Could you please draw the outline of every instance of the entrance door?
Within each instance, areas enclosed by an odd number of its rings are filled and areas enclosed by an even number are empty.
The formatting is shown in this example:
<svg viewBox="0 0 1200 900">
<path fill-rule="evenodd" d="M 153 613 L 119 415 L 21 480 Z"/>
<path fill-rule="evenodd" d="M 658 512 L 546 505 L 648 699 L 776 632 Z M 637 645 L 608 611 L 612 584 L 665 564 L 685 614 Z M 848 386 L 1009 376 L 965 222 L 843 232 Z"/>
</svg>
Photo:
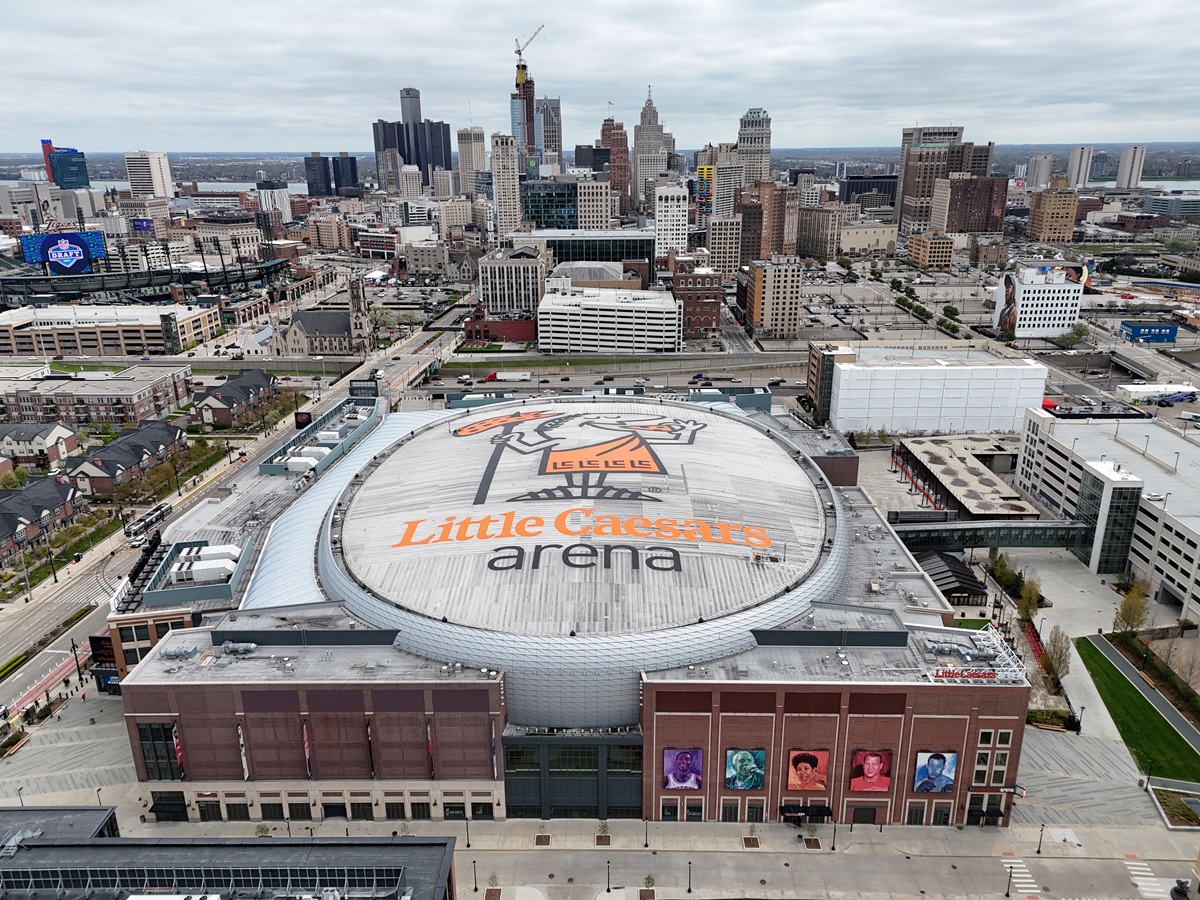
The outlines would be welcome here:
<svg viewBox="0 0 1200 900">
<path fill-rule="evenodd" d="M 852 822 L 855 824 L 876 824 L 876 807 L 859 806 L 851 807 L 852 811 Z"/>
<path fill-rule="evenodd" d="M 347 807 L 345 803 L 323 803 L 323 819 L 340 818 L 344 819 L 347 818 Z"/>
</svg>

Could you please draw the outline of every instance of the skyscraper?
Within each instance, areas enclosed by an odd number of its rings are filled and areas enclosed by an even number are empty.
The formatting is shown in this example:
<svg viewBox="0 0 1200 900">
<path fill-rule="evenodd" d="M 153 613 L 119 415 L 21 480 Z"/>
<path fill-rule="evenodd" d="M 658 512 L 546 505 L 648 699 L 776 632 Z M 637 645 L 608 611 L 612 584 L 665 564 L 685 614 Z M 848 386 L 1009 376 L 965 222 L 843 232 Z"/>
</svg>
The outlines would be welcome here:
<svg viewBox="0 0 1200 900">
<path fill-rule="evenodd" d="M 505 237 L 520 226 L 522 212 L 519 179 L 521 165 L 516 137 L 494 132 L 491 137 L 491 159 L 497 243 L 502 244 Z"/>
<path fill-rule="evenodd" d="M 629 211 L 630 195 L 630 169 L 628 136 L 623 124 L 615 121 L 610 117 L 603 121 L 601 132 L 601 147 L 609 151 L 609 179 L 612 190 L 618 197 L 620 215 L 627 215 Z"/>
<path fill-rule="evenodd" d="M 949 177 L 936 179 L 931 206 L 930 229 L 947 233 L 994 233 L 1002 231 L 1006 201 L 1008 179 L 1004 177 L 984 177 L 955 173 Z"/>
<path fill-rule="evenodd" d="M 344 188 L 350 188 L 358 185 L 357 158 L 349 155 L 347 151 L 341 151 L 337 157 L 332 159 L 333 176 L 335 189 L 339 191 Z"/>
<path fill-rule="evenodd" d="M 541 136 L 541 148 L 544 156 L 542 161 L 562 163 L 562 136 L 561 105 L 560 98 L 543 97 L 535 101 L 535 114 L 539 121 Z M 554 154 L 552 160 L 549 154 Z"/>
<path fill-rule="evenodd" d="M 1049 185 L 1052 173 L 1053 157 L 1048 154 L 1039 154 L 1031 157 L 1028 164 L 1026 178 L 1026 186 L 1031 189 L 1038 189 Z"/>
<path fill-rule="evenodd" d="M 419 89 L 409 87 L 400 90 L 401 122 L 406 125 L 414 125 L 422 122 L 420 93 Z"/>
<path fill-rule="evenodd" d="M 903 128 L 899 164 L 897 170 L 898 177 L 896 199 L 896 209 L 898 220 L 902 213 L 906 189 L 905 184 L 905 174 L 909 152 L 913 146 L 922 146 L 950 145 L 962 143 L 963 126 L 916 126 Z"/>
<path fill-rule="evenodd" d="M 665 258 L 669 252 L 673 250 L 681 253 L 687 250 L 689 196 L 687 188 L 680 185 L 658 186 L 655 191 L 655 258 Z"/>
<path fill-rule="evenodd" d="M 738 156 L 744 167 L 745 179 L 748 184 L 753 184 L 770 178 L 771 126 L 771 120 L 765 109 L 751 107 L 740 120 L 737 144 Z"/>
<path fill-rule="evenodd" d="M 487 170 L 487 152 L 485 131 L 479 126 L 459 129 L 457 133 L 459 182 L 462 191 L 474 195 L 475 173 Z"/>
<path fill-rule="evenodd" d="M 322 156 L 320 152 L 312 152 L 309 157 L 305 157 L 305 170 L 308 195 L 315 197 L 324 197 L 333 195 L 333 186 L 330 168 L 330 160 Z"/>
<path fill-rule="evenodd" d="M 166 154 L 159 152 L 138 151 L 125 154 L 126 167 L 132 196 L 136 198 L 145 197 L 155 197 L 170 198 L 174 196 L 174 186 Z"/>
<path fill-rule="evenodd" d="M 446 122 L 428 120 L 391 122 L 380 119 L 373 126 L 378 179 L 383 186 L 388 187 L 387 176 L 396 160 L 392 160 L 385 168 L 384 150 L 396 150 L 403 164 L 416 165 L 421 171 L 423 183 L 429 185 L 432 172 L 437 165 L 448 170 L 452 165 L 452 146 L 449 126 Z M 409 114 L 419 114 L 419 102 L 415 107 L 410 97 Z"/>
<path fill-rule="evenodd" d="M 90 183 L 85 154 L 73 148 L 56 148 L 52 149 L 48 156 L 51 182 L 64 190 L 79 190 L 88 188 Z"/>
<path fill-rule="evenodd" d="M 979 145 L 969 142 L 961 142 L 956 139 L 955 144 L 943 141 L 914 143 L 901 150 L 905 163 L 898 188 L 903 190 L 904 194 L 899 212 L 901 232 L 909 235 L 922 232 L 929 228 L 932 202 L 937 179 L 947 178 L 956 173 L 985 177 L 990 174 L 994 143 Z"/>
<path fill-rule="evenodd" d="M 674 137 L 659 123 L 659 117 L 648 86 L 648 95 L 641 112 L 639 124 L 634 127 L 634 140 L 632 166 L 633 170 L 633 201 L 638 205 L 653 199 L 653 188 L 647 189 L 647 181 L 666 171 L 670 155 L 675 149 Z"/>
<path fill-rule="evenodd" d="M 1140 185 L 1143 169 L 1146 149 L 1144 145 L 1134 145 L 1125 149 L 1121 154 L 1119 161 L 1116 182 L 1116 189 L 1129 189 L 1136 188 Z"/>
<path fill-rule="evenodd" d="M 519 56 L 515 76 L 515 90 L 510 96 L 511 127 L 522 167 L 537 166 L 540 150 L 540 144 L 537 123 L 535 96 L 535 82 L 528 72 L 528 67 L 523 59 Z"/>
<path fill-rule="evenodd" d="M 1091 171 L 1093 156 L 1093 147 L 1081 146 L 1072 149 L 1069 155 L 1067 170 L 1067 186 L 1072 189 L 1085 187 Z"/>
</svg>

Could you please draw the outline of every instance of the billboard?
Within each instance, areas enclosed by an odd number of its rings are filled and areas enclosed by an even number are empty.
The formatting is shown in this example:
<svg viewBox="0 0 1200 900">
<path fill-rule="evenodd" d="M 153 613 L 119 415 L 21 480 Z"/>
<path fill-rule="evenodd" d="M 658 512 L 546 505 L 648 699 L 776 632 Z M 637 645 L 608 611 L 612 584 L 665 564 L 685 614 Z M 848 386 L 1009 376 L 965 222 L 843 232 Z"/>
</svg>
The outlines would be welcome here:
<svg viewBox="0 0 1200 900">
<path fill-rule="evenodd" d="M 829 752 L 825 750 L 792 750 L 788 752 L 787 789 L 793 791 L 822 790 L 826 789 L 829 769 Z"/>
<path fill-rule="evenodd" d="M 957 752 L 946 751 L 944 752 L 918 752 L 914 778 L 913 792 L 953 792 L 957 765 Z"/>
<path fill-rule="evenodd" d="M 151 219 L 147 218 L 135 218 L 132 220 L 133 228 L 136 231 L 149 232 L 153 230 L 153 224 Z"/>
<path fill-rule="evenodd" d="M 852 753 L 850 775 L 850 791 L 884 792 L 889 790 L 892 769 L 893 753 L 889 750 L 857 750 Z"/>
<path fill-rule="evenodd" d="M 21 236 L 22 251 L 26 262 L 32 264 L 45 264 L 51 274 L 69 275 L 86 274 L 92 271 L 92 260 L 106 257 L 106 251 L 103 234 L 97 231 L 26 235 Z"/>
<path fill-rule="evenodd" d="M 1016 276 L 1010 273 L 1005 274 L 999 288 L 1000 296 L 997 300 L 995 326 L 1001 333 L 1014 333 L 1016 329 L 1018 308 L 1017 303 L 1017 297 Z"/>
<path fill-rule="evenodd" d="M 715 173 L 715 168 L 711 166 L 698 166 L 696 170 L 695 187 L 695 197 L 697 217 L 707 217 L 711 215 Z"/>
<path fill-rule="evenodd" d="M 684 749 L 668 748 L 663 750 L 663 788 L 670 790 L 700 790 L 702 786 L 703 751 L 698 748 L 688 748 Z"/>
<path fill-rule="evenodd" d="M 725 788 L 732 790 L 757 790 L 763 788 L 765 773 L 765 749 L 730 749 L 726 751 Z"/>
<path fill-rule="evenodd" d="M 302 430 L 310 426 L 313 420 L 313 414 L 309 411 L 296 411 L 294 414 L 295 426 L 297 430 Z"/>
</svg>

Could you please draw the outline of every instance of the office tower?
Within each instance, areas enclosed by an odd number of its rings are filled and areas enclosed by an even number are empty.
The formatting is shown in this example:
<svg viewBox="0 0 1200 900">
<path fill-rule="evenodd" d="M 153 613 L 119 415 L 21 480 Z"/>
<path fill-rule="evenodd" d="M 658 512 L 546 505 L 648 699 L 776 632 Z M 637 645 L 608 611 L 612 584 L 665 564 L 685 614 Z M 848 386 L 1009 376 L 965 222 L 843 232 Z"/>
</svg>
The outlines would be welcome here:
<svg viewBox="0 0 1200 900">
<path fill-rule="evenodd" d="M 637 206 L 653 198 L 653 193 L 647 193 L 647 181 L 666 171 L 669 154 L 674 151 L 674 139 L 659 122 L 658 112 L 654 104 L 648 87 L 648 95 L 641 112 L 639 124 L 634 127 L 633 168 L 632 177 L 633 201 Z M 642 156 L 646 157 L 644 169 Z M 657 151 L 663 151 L 660 158 Z"/>
<path fill-rule="evenodd" d="M 73 148 L 54 148 L 49 155 L 49 160 L 52 182 L 64 190 L 81 190 L 90 187 L 90 180 L 87 168 L 85 154 Z"/>
<path fill-rule="evenodd" d="M 608 149 L 600 146 L 576 145 L 574 152 L 574 168 L 585 168 L 597 173 L 604 172 L 610 161 L 610 154 Z"/>
<path fill-rule="evenodd" d="M 1004 177 L 981 177 L 955 172 L 950 177 L 936 179 L 930 214 L 930 229 L 947 233 L 994 233 L 1002 231 L 1006 204 L 1008 179 Z"/>
<path fill-rule="evenodd" d="M 578 182 L 578 221 L 577 228 L 583 230 L 604 230 L 610 227 L 612 220 L 612 192 L 609 182 L 588 180 Z"/>
<path fill-rule="evenodd" d="M 770 179 L 771 120 L 765 109 L 751 108 L 740 119 L 737 143 L 738 156 L 745 169 L 745 179 L 748 184 Z"/>
<path fill-rule="evenodd" d="M 971 142 L 949 144 L 944 142 L 928 143 L 923 142 L 914 144 L 904 149 L 905 169 L 900 178 L 898 189 L 903 191 L 902 207 L 898 210 L 901 233 L 906 234 L 922 233 L 929 228 L 933 194 L 937 179 L 946 178 L 955 173 L 962 173 L 984 177 L 989 175 L 994 145 L 978 146 Z"/>
<path fill-rule="evenodd" d="M 1137 188 L 1140 184 L 1143 170 L 1146 149 L 1144 145 L 1133 145 L 1123 151 L 1119 159 L 1116 183 L 1117 190 Z"/>
<path fill-rule="evenodd" d="M 930 146 L 959 144 L 962 140 L 963 126 L 915 126 L 903 128 L 899 163 L 896 169 L 897 178 L 896 199 L 896 207 L 898 220 L 902 213 L 905 193 L 905 171 L 908 160 L 908 155 L 912 147 L 924 145 Z"/>
<path fill-rule="evenodd" d="M 541 229 L 578 229 L 578 184 L 573 177 L 532 180 L 521 183 L 519 187 L 523 220 L 533 222 L 535 227 Z"/>
<path fill-rule="evenodd" d="M 458 167 L 460 187 L 466 193 L 474 195 L 475 173 L 487 171 L 487 152 L 485 130 L 479 126 L 472 127 L 459 129 L 457 133 L 458 151 Z"/>
<path fill-rule="evenodd" d="M 409 198 L 419 197 L 423 195 L 421 173 L 418 166 L 405 164 L 400 167 L 398 187 L 398 191 L 402 197 Z"/>
<path fill-rule="evenodd" d="M 1072 240 L 1078 201 L 1078 193 L 1065 187 L 1052 187 L 1030 195 L 1029 214 L 1026 225 L 1026 237 L 1034 241 L 1063 242 Z"/>
<path fill-rule="evenodd" d="M 256 185 L 260 210 L 266 213 L 276 212 L 280 213 L 282 223 L 289 223 L 293 221 L 293 217 L 291 209 L 291 196 L 286 182 L 278 181 L 258 181 Z"/>
<path fill-rule="evenodd" d="M 437 167 L 433 173 L 432 185 L 434 197 L 443 198 L 453 197 L 459 195 L 459 176 L 457 170 L 448 170 Z"/>
<path fill-rule="evenodd" d="M 848 177 L 848 163 L 845 161 L 840 161 L 835 164 L 835 179 L 841 181 Z M 869 170 L 870 167 L 865 167 Z"/>
<path fill-rule="evenodd" d="M 174 196 L 174 186 L 166 154 L 159 152 L 138 151 L 125 154 L 127 173 L 132 197 L 159 197 L 170 198 Z"/>
<path fill-rule="evenodd" d="M 689 195 L 687 188 L 681 185 L 666 185 L 655 188 L 655 259 L 664 259 L 671 250 L 681 253 L 687 251 Z"/>
<path fill-rule="evenodd" d="M 742 224 L 740 216 L 734 216 L 727 218 L 718 218 L 714 216 L 708 222 L 708 244 L 711 266 L 724 278 L 732 278 L 736 273 L 740 264 Z"/>
<path fill-rule="evenodd" d="M 637 192 L 645 198 L 644 206 L 651 210 L 655 187 L 654 183 L 657 178 L 668 171 L 668 154 L 666 150 L 660 148 L 651 150 L 644 149 L 637 152 L 635 161 L 638 177 Z"/>
<path fill-rule="evenodd" d="M 1069 155 L 1067 170 L 1067 187 L 1074 189 L 1085 187 L 1091 171 L 1093 156 L 1093 147 L 1081 146 L 1072 149 Z"/>
<path fill-rule="evenodd" d="M 320 152 L 312 152 L 309 157 L 305 157 L 305 171 L 308 195 L 315 197 L 332 196 L 333 188 L 329 159 L 322 156 Z"/>
<path fill-rule="evenodd" d="M 1028 164 L 1016 164 L 1014 167 L 1013 178 L 1021 180 L 1025 180 L 1028 168 Z"/>
<path fill-rule="evenodd" d="M 616 122 L 610 117 L 603 120 L 600 141 L 601 147 L 609 151 L 609 175 L 611 188 L 618 198 L 620 215 L 627 215 L 629 211 L 630 195 L 630 171 L 628 137 L 623 123 Z"/>
<path fill-rule="evenodd" d="M 883 205 L 895 207 L 897 184 L 897 175 L 851 175 L 844 178 L 839 184 L 839 202 L 858 202 L 860 196 L 877 193 L 883 196 L 886 201 Z"/>
<path fill-rule="evenodd" d="M 1033 189 L 1041 188 L 1049 185 L 1052 172 L 1053 157 L 1048 154 L 1031 156 L 1028 165 L 1026 179 L 1027 187 Z"/>
<path fill-rule="evenodd" d="M 342 151 L 339 155 L 331 160 L 332 164 L 334 184 L 335 190 L 339 191 L 344 188 L 358 187 L 357 157 L 350 156 L 348 152 Z"/>
<path fill-rule="evenodd" d="M 539 120 L 540 129 L 542 137 L 541 145 L 543 153 L 548 157 L 551 153 L 555 154 L 554 160 L 562 163 L 562 130 L 560 98 L 544 97 L 535 101 L 535 114 Z"/>
<path fill-rule="evenodd" d="M 519 54 L 515 75 L 515 90 L 510 96 L 511 134 L 516 138 L 518 152 L 522 169 L 527 171 L 532 167 L 535 171 L 538 164 L 541 146 L 536 111 L 535 83 L 523 58 Z"/>
<path fill-rule="evenodd" d="M 1090 178 L 1095 179 L 1109 175 L 1109 157 L 1107 151 L 1102 149 L 1094 152 L 1093 157 L 1093 161 Z"/>
<path fill-rule="evenodd" d="M 419 89 L 409 87 L 401 89 L 400 94 L 401 122 L 406 125 L 415 125 L 422 122 L 420 93 Z"/>
<path fill-rule="evenodd" d="M 519 227 L 522 215 L 519 179 L 521 162 L 516 137 L 494 132 L 491 137 L 491 162 L 497 243 L 503 243 L 507 235 L 513 232 Z"/>
</svg>

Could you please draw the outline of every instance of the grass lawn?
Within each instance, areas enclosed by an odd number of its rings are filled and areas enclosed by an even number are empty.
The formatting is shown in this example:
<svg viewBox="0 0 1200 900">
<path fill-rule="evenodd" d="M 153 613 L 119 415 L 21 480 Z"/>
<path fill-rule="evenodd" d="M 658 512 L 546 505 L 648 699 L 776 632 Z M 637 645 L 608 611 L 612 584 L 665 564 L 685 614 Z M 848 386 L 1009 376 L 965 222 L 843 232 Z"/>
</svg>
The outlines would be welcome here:
<svg viewBox="0 0 1200 900">
<path fill-rule="evenodd" d="M 980 630 L 986 627 L 993 620 L 980 618 L 962 618 L 955 619 L 953 623 L 954 627 L 971 630 Z"/>
<path fill-rule="evenodd" d="M 1200 782 L 1200 756 L 1138 691 L 1101 653 L 1085 639 L 1078 639 L 1076 647 L 1123 739 L 1141 770 L 1146 771 L 1150 760 L 1154 760 L 1152 774 L 1159 777 Z"/>
</svg>

